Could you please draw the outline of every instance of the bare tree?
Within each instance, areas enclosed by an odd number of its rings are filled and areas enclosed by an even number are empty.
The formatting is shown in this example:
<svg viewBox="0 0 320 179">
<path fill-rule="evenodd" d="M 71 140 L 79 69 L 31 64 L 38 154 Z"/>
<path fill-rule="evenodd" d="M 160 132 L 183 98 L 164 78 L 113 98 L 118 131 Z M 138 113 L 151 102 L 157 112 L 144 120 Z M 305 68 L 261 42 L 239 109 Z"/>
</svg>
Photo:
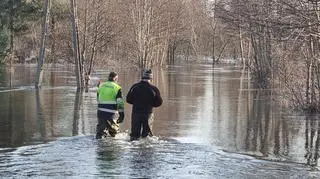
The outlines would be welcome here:
<svg viewBox="0 0 320 179">
<path fill-rule="evenodd" d="M 73 50 L 73 54 L 75 62 L 75 71 L 77 82 L 77 88 L 79 89 L 84 87 L 83 80 L 83 71 L 82 62 L 80 56 L 79 43 L 78 24 L 77 11 L 77 7 L 75 1 L 76 0 L 70 0 L 71 7 L 72 13 L 72 38 Z"/>
<path fill-rule="evenodd" d="M 48 29 L 50 16 L 50 0 L 44 0 L 44 13 L 43 22 L 41 39 L 40 46 L 39 58 L 38 62 L 37 75 L 36 83 L 35 84 L 36 88 L 38 88 L 41 86 L 43 75 L 43 66 L 45 59 L 45 47 L 47 36 Z"/>
</svg>

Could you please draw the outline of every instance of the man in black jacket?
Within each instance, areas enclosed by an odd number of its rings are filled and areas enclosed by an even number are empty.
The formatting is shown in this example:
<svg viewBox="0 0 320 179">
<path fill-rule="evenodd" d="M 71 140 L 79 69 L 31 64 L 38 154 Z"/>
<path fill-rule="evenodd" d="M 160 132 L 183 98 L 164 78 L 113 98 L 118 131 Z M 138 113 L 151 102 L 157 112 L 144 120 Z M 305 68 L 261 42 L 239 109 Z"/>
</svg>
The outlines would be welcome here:
<svg viewBox="0 0 320 179">
<path fill-rule="evenodd" d="M 141 81 L 133 85 L 130 89 L 126 97 L 126 101 L 134 106 L 132 108 L 131 125 L 131 129 L 130 140 L 136 140 L 142 137 L 152 136 L 152 133 L 149 122 L 153 121 L 153 107 L 157 107 L 161 106 L 163 101 L 160 94 L 159 89 L 155 86 L 150 83 L 153 77 L 151 70 L 144 70 L 142 73 L 142 77 Z M 142 126 L 142 132 L 140 131 Z"/>
</svg>

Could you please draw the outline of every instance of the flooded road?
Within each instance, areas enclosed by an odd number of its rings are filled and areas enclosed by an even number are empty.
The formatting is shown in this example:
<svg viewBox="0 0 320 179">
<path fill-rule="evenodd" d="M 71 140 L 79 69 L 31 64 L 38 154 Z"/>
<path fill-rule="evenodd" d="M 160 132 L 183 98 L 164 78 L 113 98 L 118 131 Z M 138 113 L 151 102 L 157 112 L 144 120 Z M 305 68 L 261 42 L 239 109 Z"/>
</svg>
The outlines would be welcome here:
<svg viewBox="0 0 320 179">
<path fill-rule="evenodd" d="M 318 116 L 297 116 L 293 114 L 284 114 L 279 106 L 273 103 L 274 96 L 271 90 L 260 91 L 252 88 L 248 83 L 246 76 L 241 74 L 241 70 L 230 66 L 218 66 L 214 68 L 210 65 L 202 64 L 168 66 L 165 70 L 155 72 L 154 82 L 159 88 L 165 103 L 155 110 L 155 120 L 153 124 L 154 137 L 129 143 L 131 105 L 125 104 L 125 120 L 121 127 L 121 133 L 114 138 L 95 140 L 96 112 L 96 101 L 95 84 L 98 78 L 107 78 L 108 71 L 96 70 L 88 93 L 76 92 L 73 71 L 66 67 L 47 68 L 43 88 L 37 92 L 33 87 L 35 66 L 17 66 L 12 76 L 13 91 L 8 88 L 10 74 L 4 69 L 0 69 L 0 177 L 75 177 L 104 178 L 108 177 L 119 178 L 304 178 L 320 178 L 319 165 L 320 125 Z M 133 83 L 139 79 L 139 74 L 135 71 L 119 70 L 119 81 L 125 95 Z"/>
</svg>

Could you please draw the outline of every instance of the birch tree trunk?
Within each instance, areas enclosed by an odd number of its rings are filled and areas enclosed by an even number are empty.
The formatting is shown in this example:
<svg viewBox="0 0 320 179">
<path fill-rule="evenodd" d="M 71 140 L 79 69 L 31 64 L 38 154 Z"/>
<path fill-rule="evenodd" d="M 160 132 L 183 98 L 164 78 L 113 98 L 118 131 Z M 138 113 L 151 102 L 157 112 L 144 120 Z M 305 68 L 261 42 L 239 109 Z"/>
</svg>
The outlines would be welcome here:
<svg viewBox="0 0 320 179">
<path fill-rule="evenodd" d="M 77 10 L 75 0 L 70 0 L 71 7 L 72 13 L 72 36 L 73 52 L 75 63 L 75 72 L 77 83 L 77 87 L 78 89 L 83 88 L 84 84 L 83 85 L 83 80 L 82 75 L 83 77 L 82 71 L 82 67 L 79 49 L 79 44 L 78 27 Z"/>
<path fill-rule="evenodd" d="M 43 66 L 45 59 L 45 45 L 47 37 L 47 33 L 49 24 L 50 14 L 50 0 L 44 0 L 44 14 L 42 30 L 41 40 L 40 44 L 40 48 L 38 64 L 37 73 L 37 77 L 35 85 L 36 88 L 40 88 L 41 86 L 43 75 Z"/>
<path fill-rule="evenodd" d="M 14 35 L 14 13 L 15 15 L 14 10 L 15 0 L 11 0 L 10 11 L 10 82 L 9 86 L 10 84 L 10 90 L 12 87 L 12 77 L 13 69 L 12 65 L 14 58 L 14 39 L 13 41 Z"/>
</svg>

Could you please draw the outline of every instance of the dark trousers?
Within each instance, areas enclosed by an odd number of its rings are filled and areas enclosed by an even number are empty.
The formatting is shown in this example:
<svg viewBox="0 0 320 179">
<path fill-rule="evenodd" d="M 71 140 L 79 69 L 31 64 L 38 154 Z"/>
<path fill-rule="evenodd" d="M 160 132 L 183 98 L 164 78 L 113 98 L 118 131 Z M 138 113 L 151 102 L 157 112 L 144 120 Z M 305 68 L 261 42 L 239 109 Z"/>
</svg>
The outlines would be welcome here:
<svg viewBox="0 0 320 179">
<path fill-rule="evenodd" d="M 116 124 L 113 119 L 114 119 L 114 114 L 110 113 L 107 113 L 102 111 L 98 111 L 98 115 L 97 113 L 98 119 L 98 123 L 96 129 L 97 133 L 96 134 L 96 138 L 98 139 L 102 138 L 102 136 L 106 134 L 105 131 L 106 129 L 110 135 L 114 137 L 117 132 L 117 129 L 116 129 L 112 126 L 116 125 Z"/>
<path fill-rule="evenodd" d="M 152 136 L 151 125 L 151 124 L 153 120 L 153 113 L 143 114 L 136 113 L 132 113 L 131 120 L 131 133 L 130 135 L 131 139 L 129 140 L 134 140 L 139 138 L 142 137 Z"/>
</svg>

